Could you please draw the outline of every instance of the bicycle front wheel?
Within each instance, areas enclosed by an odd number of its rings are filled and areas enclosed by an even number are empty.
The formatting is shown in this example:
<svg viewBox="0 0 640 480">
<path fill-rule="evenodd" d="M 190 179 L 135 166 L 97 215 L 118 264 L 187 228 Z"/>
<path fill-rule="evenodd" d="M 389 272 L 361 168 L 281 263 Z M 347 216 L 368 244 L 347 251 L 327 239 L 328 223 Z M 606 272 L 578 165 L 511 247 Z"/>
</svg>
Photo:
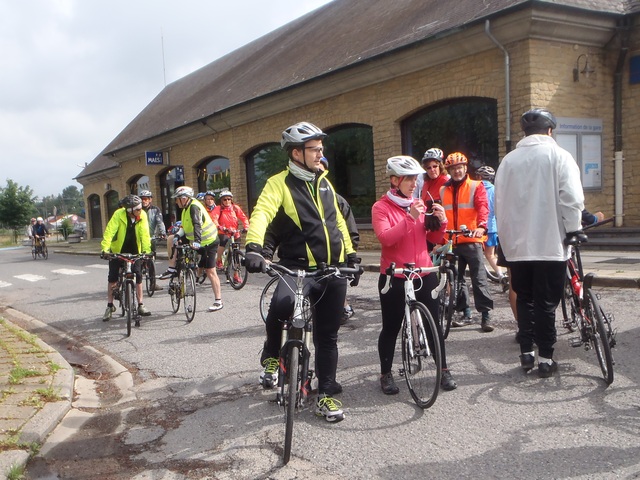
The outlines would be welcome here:
<svg viewBox="0 0 640 480">
<path fill-rule="evenodd" d="M 614 379 L 613 367 L 614 363 L 609 340 L 609 333 L 605 325 L 608 322 L 596 296 L 592 289 L 587 290 L 589 302 L 586 313 L 589 317 L 592 323 L 592 329 L 590 333 L 590 341 L 594 349 L 595 349 L 605 383 L 610 386 Z"/>
<path fill-rule="evenodd" d="M 45 244 L 42 248 L 42 255 L 44 259 L 48 259 L 48 249 L 46 245 Z"/>
<path fill-rule="evenodd" d="M 238 250 L 233 250 L 226 270 L 227 279 L 234 290 L 239 290 L 246 284 L 248 277 L 248 272 L 243 264 L 244 254 Z"/>
<path fill-rule="evenodd" d="M 172 308 L 172 312 L 176 314 L 179 309 L 180 305 L 181 295 L 182 275 L 172 278 L 169 285 L 169 291 L 171 302 Z"/>
<path fill-rule="evenodd" d="M 271 300 L 279 279 L 279 277 L 272 277 L 267 283 L 263 289 L 261 295 L 259 303 L 259 307 L 262 320 L 266 323 L 266 320 L 270 305 Z"/>
<path fill-rule="evenodd" d="M 443 334 L 443 338 L 446 339 L 450 331 L 452 321 L 454 316 L 457 299 L 457 285 L 455 281 L 454 272 L 450 269 L 446 269 L 447 281 L 443 290 L 446 296 L 444 309 Z"/>
<path fill-rule="evenodd" d="M 405 379 L 409 390 L 416 404 L 421 408 L 426 409 L 433 405 L 438 395 L 440 386 L 442 360 L 439 339 L 436 324 L 425 306 L 419 302 L 415 302 L 410 307 L 410 318 L 404 318 L 402 330 L 402 356 Z"/>
<path fill-rule="evenodd" d="M 37 258 L 37 247 L 34 246 L 32 249 L 32 256 L 35 261 Z"/>
<path fill-rule="evenodd" d="M 145 278 L 145 284 L 146 292 L 149 297 L 152 297 L 155 291 L 155 286 L 156 282 L 155 275 L 155 265 L 152 259 L 146 259 L 145 262 L 143 272 L 142 272 Z"/>
<path fill-rule="evenodd" d="M 288 352 L 286 364 L 286 382 L 284 386 L 285 392 L 284 398 L 285 400 L 285 438 L 283 456 L 283 463 L 286 465 L 290 459 L 293 431 L 294 416 L 297 404 L 297 397 L 299 389 L 299 357 L 300 351 L 298 346 L 293 345 Z"/>
<path fill-rule="evenodd" d="M 188 322 L 192 321 L 195 315 L 196 309 L 196 278 L 193 269 L 189 268 L 184 272 L 183 285 L 183 291 L 184 295 L 183 304 L 184 311 Z"/>
<path fill-rule="evenodd" d="M 126 314 L 127 318 L 127 337 L 131 336 L 132 320 L 136 310 L 135 303 L 135 292 L 132 283 L 126 282 L 125 293 Z"/>
</svg>

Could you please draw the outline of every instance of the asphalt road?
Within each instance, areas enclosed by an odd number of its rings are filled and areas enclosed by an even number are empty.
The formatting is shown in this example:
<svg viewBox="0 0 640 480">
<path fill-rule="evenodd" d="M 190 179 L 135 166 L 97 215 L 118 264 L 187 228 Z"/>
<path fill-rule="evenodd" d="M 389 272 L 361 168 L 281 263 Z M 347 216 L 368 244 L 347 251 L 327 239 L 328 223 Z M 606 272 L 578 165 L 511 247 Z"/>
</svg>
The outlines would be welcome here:
<svg viewBox="0 0 640 480">
<path fill-rule="evenodd" d="M 214 298 L 209 286 L 199 288 L 197 312 L 193 323 L 187 325 L 183 313 L 172 314 L 166 289 L 144 301 L 153 313 L 126 339 L 124 322 L 116 316 L 110 323 L 100 321 L 106 305 L 106 263 L 97 257 L 51 255 L 48 261 L 32 261 L 26 249 L 0 250 L 0 302 L 28 314 L 115 358 L 134 374 L 135 384 L 129 401 L 84 410 L 85 422 L 69 433 L 65 441 L 46 448 L 29 466 L 29 478 L 147 478 L 162 479 L 207 478 L 233 479 L 322 477 L 403 479 L 516 478 L 640 478 L 640 412 L 638 347 L 640 335 L 636 312 L 640 294 L 637 289 L 598 289 L 604 308 L 615 315 L 618 330 L 614 384 L 605 389 L 594 352 L 568 346 L 569 334 L 561 330 L 555 352 L 560 372 L 550 379 L 539 379 L 535 373 L 525 375 L 519 368 L 515 329 L 505 294 L 492 286 L 496 305 L 493 316 L 497 331 L 483 334 L 477 326 L 453 330 L 447 342 L 449 366 L 460 388 L 451 392 L 442 392 L 434 406 L 424 412 L 415 406 L 403 382 L 398 396 L 383 396 L 378 385 L 377 339 L 380 321 L 376 274 L 366 272 L 357 288 L 349 288 L 349 297 L 357 313 L 341 331 L 338 379 L 345 387 L 341 399 L 348 416 L 341 424 L 329 424 L 305 410 L 296 419 L 292 460 L 284 469 L 279 458 L 284 432 L 283 413 L 272 403 L 273 393 L 262 390 L 257 383 L 263 329 L 258 310 L 259 293 L 268 277 L 251 275 L 246 288 L 237 292 L 223 285 L 224 310 L 212 313 L 205 312 Z"/>
</svg>

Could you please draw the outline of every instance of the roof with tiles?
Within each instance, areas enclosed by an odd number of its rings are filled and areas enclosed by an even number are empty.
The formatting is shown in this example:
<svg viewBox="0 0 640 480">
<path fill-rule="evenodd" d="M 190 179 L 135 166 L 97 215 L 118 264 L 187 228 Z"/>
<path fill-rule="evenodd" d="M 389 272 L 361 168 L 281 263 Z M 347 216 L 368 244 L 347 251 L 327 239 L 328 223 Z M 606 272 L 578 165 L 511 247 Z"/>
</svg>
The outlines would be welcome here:
<svg viewBox="0 0 640 480">
<path fill-rule="evenodd" d="M 481 21 L 494 15 L 533 4 L 548 4 L 618 15 L 640 11 L 639 0 L 508 0 L 457 0 L 453 2 L 438 0 L 366 0 L 336 0 L 230 53 L 165 87 L 159 94 L 103 151 L 100 155 L 79 174 L 80 178 L 117 165 L 103 155 L 120 150 L 204 119 L 213 114 L 295 86 L 335 71 L 344 69 L 449 31 Z"/>
</svg>

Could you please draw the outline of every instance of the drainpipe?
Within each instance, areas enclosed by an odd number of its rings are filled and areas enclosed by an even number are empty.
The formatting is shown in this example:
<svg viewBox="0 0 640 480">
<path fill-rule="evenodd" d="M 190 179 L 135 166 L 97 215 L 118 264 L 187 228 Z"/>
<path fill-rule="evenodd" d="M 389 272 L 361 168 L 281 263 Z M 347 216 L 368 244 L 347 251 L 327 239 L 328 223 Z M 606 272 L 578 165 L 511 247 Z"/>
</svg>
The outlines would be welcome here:
<svg viewBox="0 0 640 480">
<path fill-rule="evenodd" d="M 506 118 L 505 133 L 505 145 L 506 153 L 510 153 L 512 144 L 511 139 L 511 127 L 510 120 L 511 122 L 510 99 L 510 57 L 505 47 L 501 44 L 498 41 L 492 34 L 490 30 L 490 22 L 487 18 L 485 22 L 485 33 L 497 47 L 501 49 L 504 54 L 505 70 L 505 114 Z"/>
<path fill-rule="evenodd" d="M 628 51 L 628 40 L 630 28 L 630 23 L 628 17 L 618 22 L 618 26 L 621 40 L 621 45 L 616 66 L 614 73 L 614 159 L 614 224 L 617 228 L 623 226 L 624 211 L 623 172 L 624 159 L 623 152 L 622 119 L 622 98 L 623 70 L 625 61 Z"/>
</svg>

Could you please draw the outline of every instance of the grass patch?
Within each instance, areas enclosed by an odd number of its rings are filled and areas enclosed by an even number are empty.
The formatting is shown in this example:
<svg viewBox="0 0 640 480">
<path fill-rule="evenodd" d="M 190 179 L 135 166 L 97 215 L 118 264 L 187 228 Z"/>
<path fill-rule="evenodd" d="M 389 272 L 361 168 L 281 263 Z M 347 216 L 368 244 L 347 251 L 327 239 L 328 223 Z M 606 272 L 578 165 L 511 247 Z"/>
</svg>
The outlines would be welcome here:
<svg viewBox="0 0 640 480">
<path fill-rule="evenodd" d="M 24 379 L 24 378 L 41 376 L 43 374 L 37 370 L 29 369 L 25 368 L 19 365 L 16 365 L 9 374 L 9 383 L 13 385 L 21 383 Z"/>
<path fill-rule="evenodd" d="M 0 441 L 0 452 L 4 451 L 17 450 L 23 450 L 28 451 L 30 455 L 34 455 L 38 453 L 40 449 L 40 445 L 36 442 L 20 442 L 17 435 L 16 435 L 6 439 Z"/>
<path fill-rule="evenodd" d="M 63 368 L 59 365 L 52 361 L 48 361 L 47 364 L 48 370 L 49 368 L 49 373 L 54 374 L 56 373 Z"/>
<path fill-rule="evenodd" d="M 21 465 L 12 465 L 10 468 L 9 472 L 7 474 L 7 480 L 22 480 L 26 479 L 25 474 L 25 466 Z"/>
</svg>

